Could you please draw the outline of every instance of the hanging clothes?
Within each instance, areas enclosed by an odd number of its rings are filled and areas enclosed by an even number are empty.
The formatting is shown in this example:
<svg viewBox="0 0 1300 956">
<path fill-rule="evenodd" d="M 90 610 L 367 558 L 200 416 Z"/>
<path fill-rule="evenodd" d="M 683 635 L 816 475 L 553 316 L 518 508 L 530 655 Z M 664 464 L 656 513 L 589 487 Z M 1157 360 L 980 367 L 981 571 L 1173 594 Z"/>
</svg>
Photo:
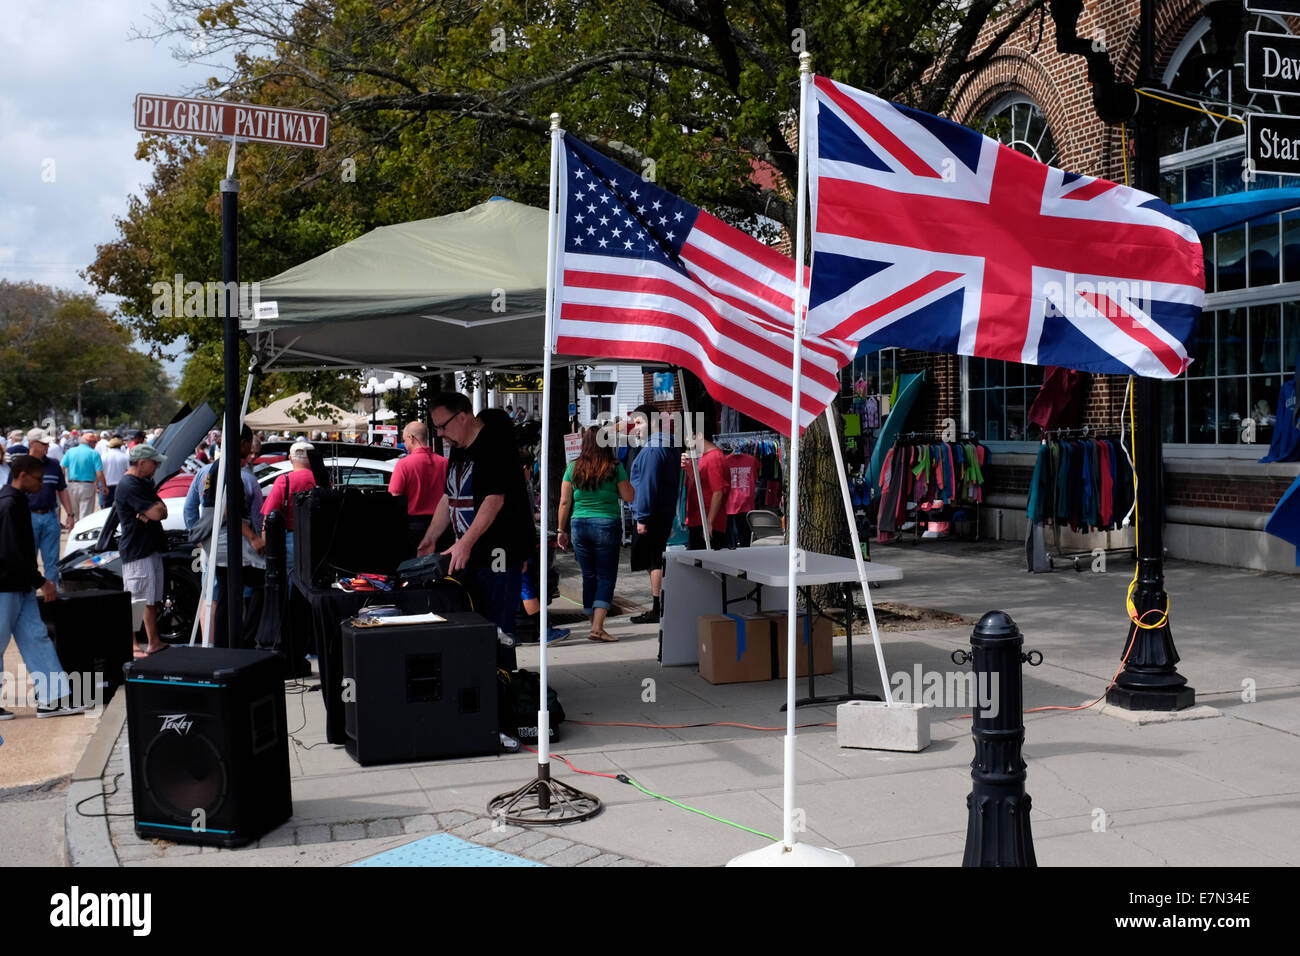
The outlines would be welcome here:
<svg viewBox="0 0 1300 956">
<path fill-rule="evenodd" d="M 928 524 L 932 537 L 937 528 L 943 535 L 950 524 L 944 509 L 961 504 L 974 504 L 983 501 L 983 468 L 988 460 L 988 450 L 979 443 L 918 441 L 908 436 L 900 436 L 886 454 L 881 467 L 881 492 L 877 514 L 878 540 L 886 540 L 914 518 Z M 914 505 L 914 515 L 908 504 Z"/>
<path fill-rule="evenodd" d="M 1089 438 L 1066 440 L 1049 436 L 1040 445 L 1030 483 L 1027 505 L 1027 518 L 1031 523 L 1058 524 L 1082 532 L 1119 529 L 1132 503 L 1132 470 L 1118 440 L 1114 438 Z"/>
</svg>

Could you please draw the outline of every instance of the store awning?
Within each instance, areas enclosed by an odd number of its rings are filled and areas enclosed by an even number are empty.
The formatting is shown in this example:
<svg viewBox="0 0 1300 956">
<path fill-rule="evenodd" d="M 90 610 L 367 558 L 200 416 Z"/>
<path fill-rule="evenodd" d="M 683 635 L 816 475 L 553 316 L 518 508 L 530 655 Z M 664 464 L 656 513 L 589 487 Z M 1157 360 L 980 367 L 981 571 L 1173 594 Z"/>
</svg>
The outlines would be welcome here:
<svg viewBox="0 0 1300 956">
<path fill-rule="evenodd" d="M 1235 193 L 1188 202 L 1173 206 L 1174 211 L 1200 234 L 1209 234 L 1237 226 L 1257 218 L 1300 207 L 1300 187 L 1288 187 Z"/>
</svg>

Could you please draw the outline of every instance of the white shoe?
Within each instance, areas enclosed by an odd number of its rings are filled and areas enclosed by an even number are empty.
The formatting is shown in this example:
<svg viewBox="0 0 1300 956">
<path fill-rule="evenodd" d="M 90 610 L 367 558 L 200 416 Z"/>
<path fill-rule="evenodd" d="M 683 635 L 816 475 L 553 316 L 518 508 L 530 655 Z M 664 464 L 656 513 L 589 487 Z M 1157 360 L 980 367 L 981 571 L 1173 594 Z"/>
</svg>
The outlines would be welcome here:
<svg viewBox="0 0 1300 956">
<path fill-rule="evenodd" d="M 76 714 L 85 711 L 85 706 L 72 706 L 65 703 L 66 699 L 49 705 L 39 705 L 36 709 L 36 714 L 37 718 L 41 718 L 63 716 Z"/>
</svg>

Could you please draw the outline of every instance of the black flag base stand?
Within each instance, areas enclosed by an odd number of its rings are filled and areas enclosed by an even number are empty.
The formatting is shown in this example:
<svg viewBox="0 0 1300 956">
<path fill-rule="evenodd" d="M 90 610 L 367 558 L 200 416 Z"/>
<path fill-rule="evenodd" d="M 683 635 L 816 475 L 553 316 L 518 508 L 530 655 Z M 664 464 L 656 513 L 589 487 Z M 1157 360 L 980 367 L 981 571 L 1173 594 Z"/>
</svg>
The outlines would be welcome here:
<svg viewBox="0 0 1300 956">
<path fill-rule="evenodd" d="M 1123 670 L 1106 695 L 1106 703 L 1126 710 L 1143 711 L 1181 711 L 1195 704 L 1195 692 L 1176 668 L 1180 658 L 1174 644 L 1168 618 L 1168 597 L 1164 590 L 1163 577 L 1158 560 L 1139 559 L 1139 586 L 1133 601 L 1139 620 L 1149 619 L 1148 615 L 1159 614 L 1158 627 L 1142 627 L 1130 622 L 1128 639 L 1125 645 Z"/>
<path fill-rule="evenodd" d="M 490 800 L 487 806 L 488 813 L 493 819 L 521 825 L 559 825 L 576 822 L 593 817 L 604 808 L 599 798 L 551 778 L 549 764 L 539 764 L 537 777 L 515 791 L 499 794 Z"/>
</svg>

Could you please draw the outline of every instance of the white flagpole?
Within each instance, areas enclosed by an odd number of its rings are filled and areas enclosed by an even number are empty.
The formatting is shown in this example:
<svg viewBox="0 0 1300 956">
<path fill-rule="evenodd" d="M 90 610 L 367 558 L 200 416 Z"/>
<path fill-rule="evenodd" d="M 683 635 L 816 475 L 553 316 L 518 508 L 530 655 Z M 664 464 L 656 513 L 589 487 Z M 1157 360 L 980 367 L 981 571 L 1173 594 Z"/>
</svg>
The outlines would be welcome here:
<svg viewBox="0 0 1300 956">
<path fill-rule="evenodd" d="M 788 506 L 787 628 L 787 729 L 784 758 L 783 843 L 788 852 L 795 844 L 794 818 L 796 803 L 796 732 L 797 575 L 803 563 L 799 540 L 799 484 L 802 354 L 805 324 L 804 259 L 806 244 L 806 140 L 803 127 L 805 100 L 811 78 L 809 53 L 800 55 L 800 118 L 797 184 L 797 223 L 794 256 L 795 267 L 794 290 L 791 420 L 791 446 Z"/>
<path fill-rule="evenodd" d="M 549 759 L 548 660 L 549 612 L 549 553 L 548 540 L 549 518 L 550 430 L 550 406 L 555 298 L 556 290 L 557 249 L 558 183 L 562 135 L 559 112 L 550 115 L 551 142 L 547 266 L 543 361 L 543 378 L 540 481 L 540 537 L 539 598 L 540 696 L 537 720 L 539 773 L 548 772 Z"/>
<path fill-rule="evenodd" d="M 832 408 L 828 405 L 825 415 L 835 455 L 837 472 L 848 521 L 854 558 L 868 616 L 881 680 L 882 690 L 887 707 L 895 704 L 890 693 L 890 685 L 886 668 L 864 562 L 861 551 L 861 545 L 852 504 L 846 469 Z"/>
<path fill-rule="evenodd" d="M 215 582 L 216 556 L 225 498 L 223 493 L 224 485 L 225 467 L 218 467 L 215 507 L 211 544 L 208 554 L 208 559 L 201 584 L 202 599 L 199 604 L 192 627 L 190 646 L 194 646 L 197 640 L 201 622 L 212 610 L 212 591 Z M 239 421 L 241 431 L 248 408 L 254 374 L 250 371 L 247 377 Z M 222 461 L 229 450 L 227 437 L 223 430 L 221 449 Z M 210 630 L 203 637 L 203 647 L 213 647 L 214 637 Z"/>
<path fill-rule="evenodd" d="M 803 555 L 798 546 L 798 490 L 801 407 L 801 369 L 803 334 L 805 326 L 804 252 L 806 247 L 807 165 L 807 102 L 812 80 L 810 53 L 800 53 L 800 103 L 799 116 L 796 239 L 794 249 L 795 273 L 794 279 L 793 356 L 791 409 L 791 447 L 788 507 L 787 624 L 787 732 L 784 743 L 783 842 L 735 858 L 728 865 L 772 866 L 853 866 L 852 858 L 838 851 L 797 843 L 795 835 L 796 793 L 796 771 L 797 575 L 803 568 Z M 811 616 L 813 610 L 810 606 L 805 612 Z"/>
<path fill-rule="evenodd" d="M 701 517 L 701 527 L 706 551 L 713 550 L 711 544 L 711 528 L 705 528 L 708 517 L 705 506 L 698 464 L 698 457 L 695 453 L 692 440 L 692 429 L 683 373 L 679 367 L 676 374 L 683 410 L 683 422 L 685 433 L 687 454 L 694 478 L 694 484 Z"/>
</svg>

